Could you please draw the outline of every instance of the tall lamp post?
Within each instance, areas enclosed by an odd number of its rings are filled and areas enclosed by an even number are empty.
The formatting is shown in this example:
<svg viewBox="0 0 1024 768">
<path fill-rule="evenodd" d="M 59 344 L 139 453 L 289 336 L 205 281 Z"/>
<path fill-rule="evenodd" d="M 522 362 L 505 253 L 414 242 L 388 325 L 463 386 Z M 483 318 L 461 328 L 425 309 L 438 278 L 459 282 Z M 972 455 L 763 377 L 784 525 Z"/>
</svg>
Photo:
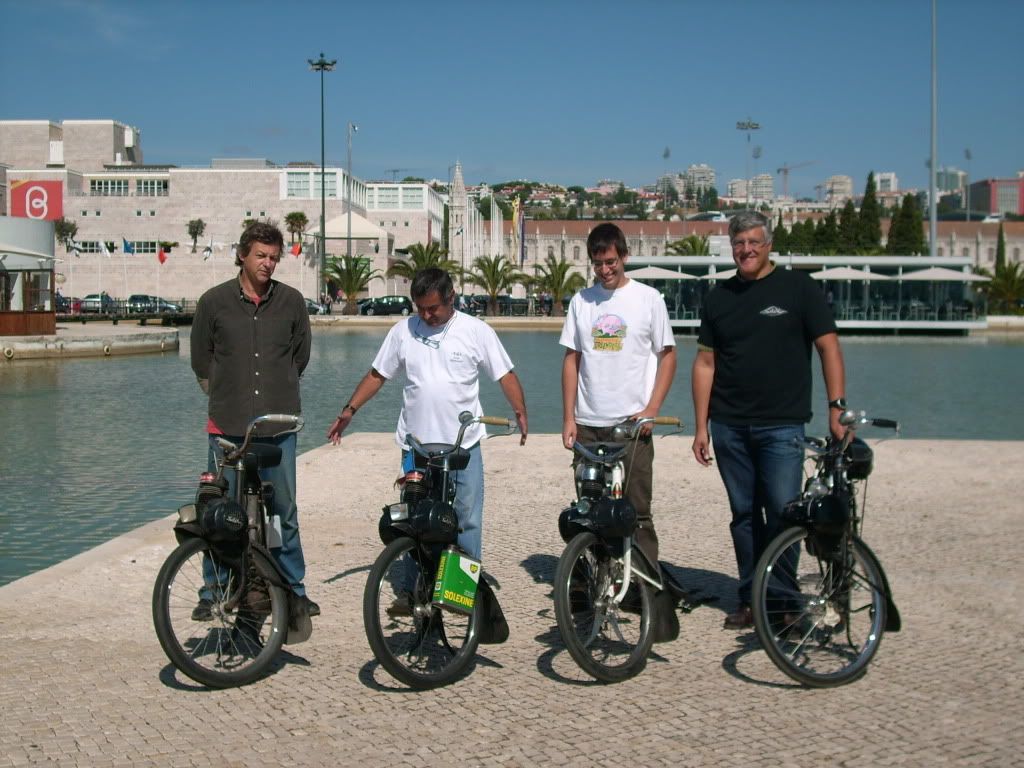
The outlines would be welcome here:
<svg viewBox="0 0 1024 768">
<path fill-rule="evenodd" d="M 745 154 L 746 193 L 747 199 L 747 208 L 749 208 L 750 198 L 750 177 L 749 170 L 750 150 L 751 132 L 760 129 L 760 124 L 751 120 L 750 116 L 744 121 L 737 121 L 736 126 L 737 130 L 745 131 L 747 135 L 748 150 Z"/>
<path fill-rule="evenodd" d="M 352 236 L 351 232 L 352 214 L 352 134 L 358 131 L 358 126 L 351 122 L 347 123 L 347 231 L 348 237 L 346 254 L 350 261 L 352 254 Z"/>
<path fill-rule="evenodd" d="M 972 158 L 971 150 L 968 148 L 964 150 L 964 154 L 967 165 L 967 177 L 965 181 L 966 205 L 966 222 L 971 220 L 970 195 L 970 180 L 971 176 L 970 169 L 970 165 Z"/>
<path fill-rule="evenodd" d="M 327 60 L 322 51 L 318 60 L 308 59 L 310 70 L 320 72 L 321 90 L 321 164 L 320 175 L 321 197 L 320 230 L 320 260 L 318 300 L 326 291 L 326 280 L 325 276 L 326 264 L 325 206 L 326 201 L 325 182 L 325 129 L 324 72 L 334 71 L 337 60 Z"/>
</svg>

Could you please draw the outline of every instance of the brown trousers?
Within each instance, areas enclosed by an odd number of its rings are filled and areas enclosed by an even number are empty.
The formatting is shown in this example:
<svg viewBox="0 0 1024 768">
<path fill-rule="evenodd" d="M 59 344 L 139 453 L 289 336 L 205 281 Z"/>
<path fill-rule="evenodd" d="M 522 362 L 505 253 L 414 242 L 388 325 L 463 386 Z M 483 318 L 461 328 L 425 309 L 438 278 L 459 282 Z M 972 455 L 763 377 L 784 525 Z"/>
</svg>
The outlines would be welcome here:
<svg viewBox="0 0 1024 768">
<path fill-rule="evenodd" d="M 629 499 L 636 511 L 638 520 L 638 528 L 636 533 L 637 543 L 652 562 L 657 563 L 659 545 L 651 511 L 654 448 L 651 434 L 629 441 L 625 461 L 624 496 Z M 613 427 L 594 427 L 577 424 L 577 440 L 584 444 L 600 442 L 618 442 L 613 435 Z M 573 465 L 574 469 L 577 463 L 574 459 Z"/>
</svg>

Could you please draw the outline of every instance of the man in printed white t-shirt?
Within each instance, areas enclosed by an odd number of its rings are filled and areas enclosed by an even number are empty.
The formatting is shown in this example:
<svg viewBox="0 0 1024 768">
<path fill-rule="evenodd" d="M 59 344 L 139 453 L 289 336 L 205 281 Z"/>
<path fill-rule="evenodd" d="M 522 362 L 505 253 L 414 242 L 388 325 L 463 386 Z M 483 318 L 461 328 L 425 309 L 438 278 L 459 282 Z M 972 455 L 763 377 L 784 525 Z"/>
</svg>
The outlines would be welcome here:
<svg viewBox="0 0 1024 768">
<path fill-rule="evenodd" d="M 576 294 L 570 303 L 559 343 L 566 348 L 562 372 L 563 415 L 562 444 L 570 450 L 575 440 L 585 443 L 613 441 L 613 426 L 626 419 L 657 416 L 671 387 L 676 365 L 676 350 L 665 302 L 657 291 L 625 276 L 628 248 L 622 229 L 608 222 L 595 227 L 588 237 L 587 250 L 597 280 L 594 285 Z M 630 441 L 626 461 L 626 495 L 637 511 L 638 523 L 637 540 L 644 552 L 656 563 L 658 555 L 658 541 L 651 512 L 653 448 L 649 424 L 636 441 Z"/>
<path fill-rule="evenodd" d="M 336 445 L 357 411 L 379 392 L 386 381 L 403 374 L 406 381 L 395 438 L 404 455 L 407 450 L 406 436 L 412 434 L 422 442 L 454 444 L 459 428 L 459 414 L 465 410 L 480 416 L 479 379 L 481 371 L 498 383 L 513 409 L 521 435 L 521 446 L 526 440 L 528 429 L 524 392 L 509 357 L 493 329 L 483 321 L 454 309 L 455 291 L 449 273 L 437 268 L 428 268 L 414 275 L 410 293 L 418 313 L 395 324 L 387 335 L 366 376 L 360 381 L 326 435 Z M 459 545 L 475 558 L 481 558 L 483 495 L 483 467 L 479 443 L 486 433 L 484 426 L 477 423 L 467 430 L 462 444 L 472 456 L 466 469 L 453 473 L 457 487 L 455 509 L 460 524 Z"/>
</svg>

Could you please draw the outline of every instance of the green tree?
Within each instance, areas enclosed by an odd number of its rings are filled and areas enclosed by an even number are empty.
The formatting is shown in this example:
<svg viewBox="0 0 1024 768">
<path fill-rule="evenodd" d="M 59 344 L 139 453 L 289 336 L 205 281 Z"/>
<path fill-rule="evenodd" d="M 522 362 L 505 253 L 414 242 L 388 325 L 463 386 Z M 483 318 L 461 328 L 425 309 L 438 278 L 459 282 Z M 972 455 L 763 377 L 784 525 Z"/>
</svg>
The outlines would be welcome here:
<svg viewBox="0 0 1024 768">
<path fill-rule="evenodd" d="M 782 213 L 780 210 L 778 220 L 773 228 L 773 250 L 781 254 L 785 254 L 789 252 L 789 233 L 784 224 Z"/>
<path fill-rule="evenodd" d="M 897 245 L 901 237 L 900 231 L 901 221 L 901 205 L 898 198 L 890 211 L 889 228 L 887 236 L 886 253 L 894 255 L 898 254 Z"/>
<path fill-rule="evenodd" d="M 826 255 L 833 255 L 837 253 L 839 249 L 840 239 L 838 223 L 838 219 L 835 210 L 831 210 L 825 218 L 819 221 L 815 231 L 814 242 L 814 249 L 817 254 Z"/>
<path fill-rule="evenodd" d="M 446 271 L 455 279 L 459 277 L 461 270 L 457 263 L 447 258 L 448 251 L 433 241 L 428 244 L 416 243 L 409 246 L 405 249 L 405 257 L 391 265 L 387 272 L 387 277 L 397 277 L 412 280 L 416 273 L 431 267 L 437 267 Z"/>
<path fill-rule="evenodd" d="M 198 238 L 204 235 L 206 224 L 202 219 L 192 219 L 187 224 L 187 234 L 192 240 L 192 253 L 196 253 Z"/>
<path fill-rule="evenodd" d="M 990 312 L 994 313 L 1011 314 L 1016 314 L 1020 312 L 1019 303 L 1024 297 L 1024 270 L 1021 263 L 997 264 L 993 273 L 981 267 L 977 272 L 991 278 L 990 282 L 979 284 L 979 291 L 988 298 Z"/>
<path fill-rule="evenodd" d="M 301 238 L 309 223 L 308 219 L 305 213 L 301 211 L 294 211 L 287 214 L 284 219 L 287 230 L 291 235 L 291 241 L 292 243 Z"/>
<path fill-rule="evenodd" d="M 1000 222 L 998 232 L 996 253 L 995 260 L 995 267 L 997 272 L 1001 266 L 1005 266 L 1006 258 L 1006 245 L 1004 231 L 1002 222 Z"/>
<path fill-rule="evenodd" d="M 709 236 L 704 235 L 692 234 L 680 240 L 669 243 L 665 249 L 667 255 L 678 256 L 710 255 Z"/>
<path fill-rule="evenodd" d="M 852 200 L 847 200 L 839 215 L 838 233 L 839 237 L 839 249 L 841 253 L 849 255 L 857 253 L 858 249 L 860 225 L 856 208 Z"/>
<path fill-rule="evenodd" d="M 480 256 L 475 259 L 471 268 L 464 276 L 465 281 L 478 286 L 488 295 L 486 314 L 489 316 L 498 315 L 498 296 L 507 292 L 515 285 L 522 282 L 526 276 L 516 270 L 512 262 L 502 256 Z"/>
<path fill-rule="evenodd" d="M 552 316 L 564 316 L 562 301 L 565 296 L 571 295 L 584 287 L 586 283 L 585 277 L 578 272 L 574 271 L 573 266 L 562 257 L 557 262 L 553 256 L 548 256 L 544 265 L 535 266 L 536 275 L 533 281 L 533 289 L 549 294 L 552 299 Z"/>
<path fill-rule="evenodd" d="M 325 276 L 329 284 L 333 296 L 335 291 L 340 291 L 345 298 L 345 305 L 342 310 L 341 315 L 354 315 L 358 313 L 357 300 L 360 293 L 364 291 L 372 280 L 382 277 L 380 270 L 372 269 L 370 260 L 362 256 L 340 256 L 326 259 Z"/>
<path fill-rule="evenodd" d="M 719 202 L 717 190 L 714 186 L 710 186 L 701 191 L 698 197 L 698 206 L 700 211 L 718 210 L 719 206 Z"/>
<path fill-rule="evenodd" d="M 881 213 L 880 206 L 877 199 L 875 178 L 872 170 L 868 177 L 858 219 L 858 227 L 857 248 L 858 252 L 867 254 L 878 253 L 881 246 L 881 229 L 880 225 Z"/>
<path fill-rule="evenodd" d="M 55 237 L 58 242 L 70 251 L 71 243 L 77 234 L 77 224 L 73 220 L 62 217 L 54 221 Z"/>
<path fill-rule="evenodd" d="M 922 214 L 917 198 L 914 194 L 908 193 L 904 197 L 897 213 L 892 220 L 887 246 L 887 252 L 892 254 L 907 255 L 923 254 L 925 249 Z"/>
</svg>

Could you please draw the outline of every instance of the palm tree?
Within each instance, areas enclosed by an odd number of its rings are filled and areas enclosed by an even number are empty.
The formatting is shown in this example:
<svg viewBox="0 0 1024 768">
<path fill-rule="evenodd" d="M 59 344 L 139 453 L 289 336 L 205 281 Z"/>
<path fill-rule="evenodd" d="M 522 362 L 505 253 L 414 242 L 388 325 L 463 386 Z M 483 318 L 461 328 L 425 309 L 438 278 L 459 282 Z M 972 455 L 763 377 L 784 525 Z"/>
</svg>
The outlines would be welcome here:
<svg viewBox="0 0 1024 768">
<path fill-rule="evenodd" d="M 996 266 L 993 273 L 983 268 L 976 270 L 981 274 L 991 277 L 991 281 L 980 286 L 979 290 L 988 297 L 990 311 L 1012 314 L 1018 310 L 1019 303 L 1024 297 L 1024 269 L 1020 263 L 1010 263 Z"/>
<path fill-rule="evenodd" d="M 563 297 L 574 294 L 585 286 L 586 280 L 584 276 L 578 272 L 574 271 L 573 266 L 562 257 L 557 261 L 549 254 L 544 265 L 537 265 L 535 269 L 537 273 L 534 279 L 534 287 L 538 290 L 550 294 L 552 301 L 552 316 L 563 316 L 564 312 L 562 304 Z"/>
<path fill-rule="evenodd" d="M 190 238 L 192 238 L 192 253 L 196 253 L 197 243 L 198 238 L 204 234 L 206 223 L 201 219 L 195 219 L 189 221 L 187 225 L 187 233 Z"/>
<path fill-rule="evenodd" d="M 369 259 L 359 256 L 328 257 L 325 269 L 325 277 L 345 298 L 345 305 L 340 314 L 347 315 L 353 315 L 358 313 L 357 302 L 358 295 L 366 289 L 371 280 L 383 277 L 379 270 L 371 268 L 371 264 Z"/>
<path fill-rule="evenodd" d="M 692 234 L 682 239 L 671 243 L 666 246 L 666 254 L 675 256 L 710 255 L 709 237 L 705 235 Z"/>
<path fill-rule="evenodd" d="M 412 280 L 416 273 L 431 267 L 436 267 L 446 271 L 456 280 L 461 270 L 457 263 L 447 258 L 448 252 L 437 243 L 432 242 L 426 245 L 419 243 L 408 246 L 405 250 L 406 258 L 396 262 L 390 266 L 387 272 L 387 277 L 398 277 Z"/>
<path fill-rule="evenodd" d="M 306 215 L 300 211 L 295 211 L 287 214 L 284 220 L 288 231 L 291 235 L 291 242 L 294 243 L 297 237 L 300 239 L 309 223 Z"/>
<path fill-rule="evenodd" d="M 70 251 L 72 243 L 77 233 L 77 224 L 73 220 L 62 217 L 54 221 L 56 240 Z"/>
<path fill-rule="evenodd" d="M 464 275 L 465 281 L 481 287 L 488 296 L 486 315 L 491 316 L 498 314 L 498 295 L 504 293 L 517 284 L 522 282 L 526 276 L 516 270 L 512 262 L 504 257 L 505 256 L 483 256 L 475 258 L 471 270 Z"/>
</svg>

